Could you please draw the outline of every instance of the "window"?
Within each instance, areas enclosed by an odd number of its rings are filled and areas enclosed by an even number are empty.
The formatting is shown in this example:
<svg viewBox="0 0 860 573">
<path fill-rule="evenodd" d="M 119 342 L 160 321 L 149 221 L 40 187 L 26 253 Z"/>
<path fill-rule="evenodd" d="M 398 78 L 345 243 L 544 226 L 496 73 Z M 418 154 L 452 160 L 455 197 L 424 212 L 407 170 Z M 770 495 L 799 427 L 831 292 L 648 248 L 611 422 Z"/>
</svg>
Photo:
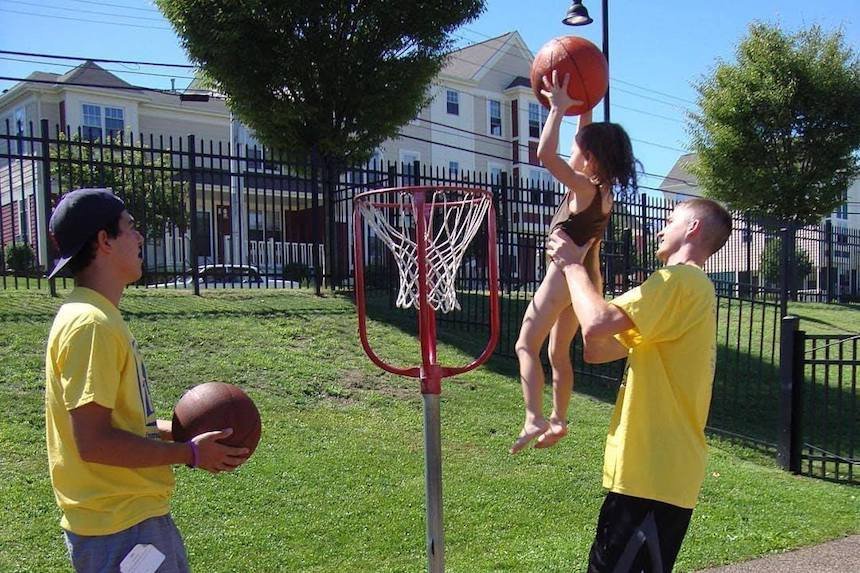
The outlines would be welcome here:
<svg viewBox="0 0 860 573">
<path fill-rule="evenodd" d="M 489 167 L 490 175 L 490 182 L 493 187 L 500 187 L 502 183 L 502 178 L 503 168 L 499 166 L 496 166 L 490 163 Z"/>
<path fill-rule="evenodd" d="M 459 92 L 452 90 L 446 90 L 447 109 L 447 113 L 453 115 L 459 115 Z"/>
<path fill-rule="evenodd" d="M 491 135 L 500 136 L 502 135 L 501 110 L 501 103 L 496 100 L 488 100 L 489 126 L 489 132 Z"/>
<path fill-rule="evenodd" d="M 529 137 L 534 138 L 539 138 L 542 130 L 548 118 L 548 110 L 536 103 L 530 102 L 528 111 L 529 111 L 528 119 L 529 121 Z"/>
<path fill-rule="evenodd" d="M 27 214 L 27 201 L 22 199 L 17 201 L 18 227 L 19 234 L 17 235 L 23 243 L 30 243 L 29 220 Z"/>
<path fill-rule="evenodd" d="M 834 212 L 835 218 L 842 219 L 844 220 L 848 218 L 848 199 L 847 190 L 843 194 L 842 203 L 838 206 Z"/>
<path fill-rule="evenodd" d="M 83 104 L 82 135 L 84 139 L 91 141 L 102 138 L 101 107 L 87 104 Z"/>
<path fill-rule="evenodd" d="M 417 185 L 419 173 L 415 169 L 415 163 L 420 160 L 418 153 L 410 151 L 402 150 L 400 153 L 400 159 L 402 166 L 402 185 Z"/>
<path fill-rule="evenodd" d="M 459 163 L 456 161 L 449 161 L 449 177 L 453 179 L 459 177 Z"/>
<path fill-rule="evenodd" d="M 248 216 L 249 220 L 248 225 L 250 231 L 262 231 L 265 224 L 265 230 L 268 232 L 281 231 L 281 222 L 277 212 L 271 212 L 267 211 L 263 212 L 257 211 L 249 211 Z"/>
<path fill-rule="evenodd" d="M 102 138 L 105 134 L 108 138 L 118 136 L 124 129 L 124 112 L 122 108 L 108 107 L 101 108 L 101 106 L 89 104 L 83 104 L 82 109 L 82 135 L 86 140 L 93 141 Z"/>
<path fill-rule="evenodd" d="M 21 139 L 25 136 L 26 112 L 25 107 L 15 108 L 14 115 L 15 132 L 17 139 L 17 154 L 23 154 L 25 146 L 25 142 Z"/>
<path fill-rule="evenodd" d="M 539 138 L 542 126 L 541 119 L 540 106 L 536 103 L 530 102 L 528 111 L 529 131 L 529 137 L 534 138 Z"/>
<path fill-rule="evenodd" d="M 110 138 L 114 137 L 120 134 L 124 129 L 124 124 L 123 109 L 119 108 L 104 107 L 105 115 L 105 131 Z"/>
<path fill-rule="evenodd" d="M 386 167 L 384 164 L 384 157 L 380 150 L 376 149 L 368 162 L 366 182 L 370 188 L 379 188 L 386 180 Z"/>
</svg>

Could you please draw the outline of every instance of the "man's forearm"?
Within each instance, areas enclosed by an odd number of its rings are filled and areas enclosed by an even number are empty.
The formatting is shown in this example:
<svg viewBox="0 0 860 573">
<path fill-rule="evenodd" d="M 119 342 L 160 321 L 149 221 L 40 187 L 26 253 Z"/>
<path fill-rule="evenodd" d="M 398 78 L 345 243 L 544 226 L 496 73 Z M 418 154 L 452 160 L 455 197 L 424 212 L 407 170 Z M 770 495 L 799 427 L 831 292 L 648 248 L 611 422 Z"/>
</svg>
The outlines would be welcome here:
<svg viewBox="0 0 860 573">
<path fill-rule="evenodd" d="M 110 431 L 106 432 L 96 439 L 82 440 L 78 442 L 80 457 L 88 462 L 129 468 L 142 467 L 150 467 L 191 463 L 192 454 L 188 445 L 184 443 L 178 443 L 149 439 L 112 427 Z M 89 444 L 89 447 L 80 447 L 84 444 Z"/>
<path fill-rule="evenodd" d="M 591 280 L 585 267 L 581 264 L 570 264 L 565 266 L 563 270 L 568 286 L 571 301 L 584 335 L 593 332 L 594 328 L 609 309 L 608 305 Z"/>
</svg>

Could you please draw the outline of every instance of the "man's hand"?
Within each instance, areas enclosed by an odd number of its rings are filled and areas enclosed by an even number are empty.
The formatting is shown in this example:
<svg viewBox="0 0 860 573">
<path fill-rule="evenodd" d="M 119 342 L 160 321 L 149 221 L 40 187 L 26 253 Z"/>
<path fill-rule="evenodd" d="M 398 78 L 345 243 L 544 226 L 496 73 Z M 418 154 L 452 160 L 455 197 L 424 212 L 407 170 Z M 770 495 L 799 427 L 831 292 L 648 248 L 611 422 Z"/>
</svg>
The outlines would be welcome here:
<svg viewBox="0 0 860 573">
<path fill-rule="evenodd" d="M 192 438 L 198 449 L 197 467 L 213 473 L 233 470 L 246 461 L 249 450 L 245 448 L 238 448 L 225 445 L 217 441 L 228 437 L 234 432 L 229 428 L 221 431 L 204 433 Z"/>
<path fill-rule="evenodd" d="M 547 252 L 553 262 L 563 269 L 569 265 L 574 264 L 582 264 L 586 255 L 594 242 L 594 239 L 590 239 L 584 246 L 578 246 L 562 229 L 556 229 L 550 234 L 547 244 Z"/>
</svg>

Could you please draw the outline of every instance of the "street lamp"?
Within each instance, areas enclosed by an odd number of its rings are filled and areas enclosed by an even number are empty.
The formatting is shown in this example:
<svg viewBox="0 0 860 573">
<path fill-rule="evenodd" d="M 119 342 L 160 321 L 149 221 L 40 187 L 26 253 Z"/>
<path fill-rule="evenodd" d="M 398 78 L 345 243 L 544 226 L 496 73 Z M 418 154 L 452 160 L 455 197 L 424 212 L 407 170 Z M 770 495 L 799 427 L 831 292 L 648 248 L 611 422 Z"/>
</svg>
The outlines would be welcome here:
<svg viewBox="0 0 860 573">
<path fill-rule="evenodd" d="M 587 9 L 582 4 L 582 0 L 574 0 L 571 6 L 568 10 L 566 17 L 563 19 L 563 23 L 570 26 L 585 25 L 592 23 L 593 21 L 589 16 Z"/>
<path fill-rule="evenodd" d="M 593 22 L 581 0 L 573 0 L 565 18 L 561 21 L 566 25 L 573 26 L 587 25 Z M 609 23 L 608 0 L 602 0 L 602 39 L 603 43 L 602 50 L 608 65 L 609 61 Z M 604 121 L 610 121 L 610 91 L 608 85 L 604 100 Z"/>
</svg>

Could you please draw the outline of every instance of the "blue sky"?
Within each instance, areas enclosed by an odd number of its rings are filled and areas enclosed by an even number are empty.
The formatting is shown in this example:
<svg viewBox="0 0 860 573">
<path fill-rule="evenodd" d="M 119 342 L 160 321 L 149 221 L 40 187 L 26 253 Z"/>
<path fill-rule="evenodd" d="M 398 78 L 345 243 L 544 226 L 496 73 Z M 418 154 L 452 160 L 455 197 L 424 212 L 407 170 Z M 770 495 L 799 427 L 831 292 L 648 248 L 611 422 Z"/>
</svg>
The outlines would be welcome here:
<svg viewBox="0 0 860 573">
<path fill-rule="evenodd" d="M 791 31 L 817 23 L 828 29 L 843 28 L 848 46 L 860 51 L 860 4 L 855 0 L 724 0 L 720 2 L 681 0 L 610 0 L 610 63 L 612 120 L 624 125 L 633 140 L 635 151 L 649 174 L 665 175 L 686 147 L 685 110 L 695 109 L 696 92 L 691 85 L 709 71 L 719 59 L 732 60 L 735 47 L 753 21 L 776 23 Z M 0 0 L 0 22 L 3 22 L 0 49 L 6 50 L 100 58 L 175 63 L 188 63 L 177 36 L 149 0 Z M 485 14 L 456 33 L 458 44 L 474 43 L 517 29 L 533 52 L 552 37 L 569 34 L 582 35 L 601 46 L 601 1 L 583 0 L 595 21 L 591 26 L 572 28 L 560 24 L 570 0 L 488 0 Z M 186 86 L 190 70 L 157 68 L 115 64 L 103 64 L 131 83 L 168 89 L 174 76 L 178 88 Z M 0 58 L 19 58 L 30 62 L 0 59 L 0 76 L 23 77 L 35 70 L 65 72 L 74 62 L 56 66 L 57 61 L 0 54 Z M 564 125 L 562 149 L 566 149 L 574 124 Z M 655 187 L 660 179 L 648 177 L 642 183 Z M 131 72 L 164 73 L 167 77 L 135 74 Z M 0 90 L 8 88 L 13 82 L 0 80 Z M 596 118 L 602 118 L 602 107 L 598 107 Z"/>
</svg>

